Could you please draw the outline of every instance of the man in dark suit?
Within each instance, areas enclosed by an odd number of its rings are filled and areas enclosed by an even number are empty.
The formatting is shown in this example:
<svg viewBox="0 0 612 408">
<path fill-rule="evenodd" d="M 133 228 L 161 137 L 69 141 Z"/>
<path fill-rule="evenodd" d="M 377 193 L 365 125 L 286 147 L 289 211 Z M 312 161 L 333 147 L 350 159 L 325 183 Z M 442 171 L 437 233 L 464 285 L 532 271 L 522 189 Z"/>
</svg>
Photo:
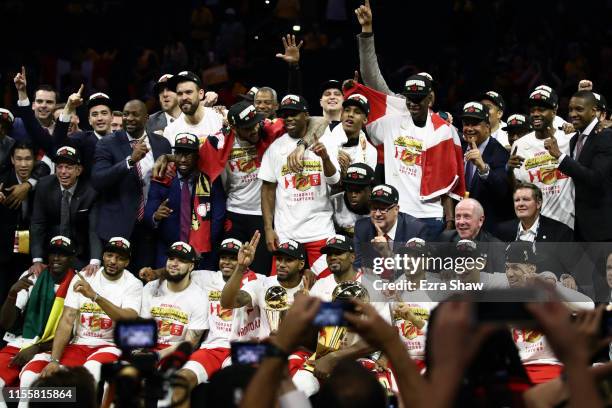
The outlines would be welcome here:
<svg viewBox="0 0 612 408">
<path fill-rule="evenodd" d="M 481 204 L 477 200 L 470 198 L 460 200 L 455 209 L 455 230 L 447 230 L 442 233 L 438 239 L 441 242 L 449 242 L 456 243 L 462 240 L 468 240 L 477 242 L 481 252 L 488 254 L 488 260 L 486 270 L 488 272 L 503 272 L 504 268 L 504 257 L 505 245 L 498 239 L 488 232 L 483 229 L 485 218 L 484 210 Z"/>
<path fill-rule="evenodd" d="M 171 123 L 181 114 L 181 110 L 178 104 L 178 99 L 174 89 L 168 86 L 168 80 L 174 75 L 168 74 L 164 74 L 159 78 L 158 82 L 154 85 L 153 92 L 158 98 L 161 110 L 150 115 L 146 125 L 146 130 L 147 134 L 155 134 L 163 136 L 163 132 L 167 125 Z"/>
<path fill-rule="evenodd" d="M 33 172 L 38 172 L 40 177 L 48 175 L 50 171 L 49 167 L 40 162 L 36 163 L 33 145 L 25 142 L 16 142 L 10 154 L 12 168 L 7 172 L 0 174 L 0 219 L 4 221 L 0 225 L 0 299 L 4 299 L 11 284 L 15 282 L 23 271 L 29 268 L 31 261 L 29 254 L 29 237 L 30 221 L 33 208 L 34 190 L 29 190 L 27 198 L 20 203 L 13 204 L 6 199 L 10 195 L 7 191 L 14 186 L 25 183 L 32 177 Z"/>
<path fill-rule="evenodd" d="M 597 114 L 597 102 L 592 92 L 588 91 L 579 91 L 572 96 L 569 105 L 569 116 L 576 133 L 570 141 L 570 155 L 562 154 L 554 137 L 545 140 L 545 146 L 551 155 L 559 160 L 559 169 L 573 179 L 575 187 L 575 240 L 585 242 L 612 241 L 612 174 L 612 130 L 605 129 L 596 134 L 595 129 L 598 123 Z"/>
<path fill-rule="evenodd" d="M 573 242 L 574 231 L 565 224 L 547 217 L 541 214 L 543 199 L 542 191 L 534 184 L 528 183 L 520 183 L 515 188 L 513 195 L 515 214 L 519 218 L 500 223 L 494 231 L 496 236 L 505 242 L 518 241 L 534 242 L 534 247 L 538 255 L 538 272 L 550 271 L 560 276 L 564 273 L 572 273 L 577 255 L 574 250 L 576 246 L 569 244 L 562 244 Z"/>
<path fill-rule="evenodd" d="M 111 133 L 112 111 L 111 105 L 112 103 L 108 95 L 101 93 L 96 93 L 91 95 L 87 101 L 88 120 L 92 130 L 76 132 L 68 136 L 66 132 L 58 132 L 52 136 L 55 146 L 69 145 L 75 147 L 81 155 L 84 169 L 81 178 L 89 180 L 93 165 L 96 146 L 99 140 Z M 56 126 L 58 126 L 69 123 L 72 116 L 76 113 L 76 109 L 83 103 L 82 93 L 83 91 L 83 84 L 78 91 L 70 96 Z"/>
<path fill-rule="evenodd" d="M 508 151 L 496 140 L 490 136 L 491 132 L 487 107 L 479 102 L 469 102 L 464 105 L 462 116 L 463 130 L 463 138 L 462 145 L 465 155 L 465 167 L 466 189 L 470 197 L 476 199 L 482 204 L 485 214 L 485 228 L 489 228 L 501 221 L 509 220 L 513 217 L 510 198 L 510 188 L 505 167 L 509 157 Z"/>
<path fill-rule="evenodd" d="M 101 194 L 99 205 L 99 219 L 97 230 L 99 238 L 106 242 L 112 237 L 124 237 L 133 243 L 131 263 L 135 273 L 145 266 L 153 265 L 155 260 L 155 243 L 151 229 L 144 223 L 144 210 L 151 180 L 151 173 L 155 159 L 162 154 L 168 154 L 171 150 L 169 142 L 160 135 L 145 133 L 145 125 L 148 117 L 146 107 L 141 100 L 128 101 L 123 109 L 125 130 L 114 133 L 100 140 L 96 147 L 95 160 L 91 180 L 92 184 Z"/>
<path fill-rule="evenodd" d="M 177 169 L 177 174 L 168 185 L 156 181 L 152 181 L 145 210 L 145 222 L 157 231 L 157 246 L 156 267 L 160 268 L 165 266 L 167 258 L 167 248 L 173 243 L 177 241 L 189 242 L 189 238 L 192 222 L 193 196 L 197 176 L 199 140 L 194 134 L 180 133 L 175 138 L 174 153 Z"/>
<path fill-rule="evenodd" d="M 398 253 L 399 249 L 409 240 L 414 237 L 423 238 L 427 237 L 427 226 L 416 218 L 401 212 L 398 204 L 399 194 L 396 188 L 387 184 L 380 184 L 373 188 L 370 197 L 370 217 L 361 219 L 356 222 L 354 231 L 355 267 L 367 266 L 371 268 L 373 258 L 379 256 L 390 256 L 394 253 Z"/>
<path fill-rule="evenodd" d="M 95 204 L 97 193 L 87 181 L 80 179 L 82 167 L 78 151 L 70 146 L 63 146 L 57 150 L 55 156 L 56 174 L 45 177 L 40 180 L 37 186 L 34 199 L 34 206 L 30 229 L 32 264 L 31 271 L 38 273 L 44 269 L 45 245 L 53 236 L 62 235 L 73 240 L 77 249 L 74 268 L 84 268 L 88 272 L 93 272 L 99 269 L 102 249 L 101 244 L 95 232 L 97 217 Z"/>
</svg>

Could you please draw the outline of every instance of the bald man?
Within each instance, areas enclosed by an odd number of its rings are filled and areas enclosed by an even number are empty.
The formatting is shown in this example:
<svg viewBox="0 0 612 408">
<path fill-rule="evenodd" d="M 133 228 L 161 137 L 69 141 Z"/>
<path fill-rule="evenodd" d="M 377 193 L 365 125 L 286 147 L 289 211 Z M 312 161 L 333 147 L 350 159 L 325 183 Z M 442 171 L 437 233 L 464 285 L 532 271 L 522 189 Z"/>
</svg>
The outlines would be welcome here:
<svg viewBox="0 0 612 408">
<path fill-rule="evenodd" d="M 157 157 L 171 152 L 170 142 L 158 134 L 146 135 L 145 128 L 148 117 L 146 106 L 141 100 L 131 100 L 125 104 L 123 111 L 124 128 L 100 140 L 96 146 L 95 161 L 92 172 L 91 183 L 99 193 L 99 219 L 96 233 L 103 242 L 107 242 L 111 237 L 118 236 L 128 239 L 132 244 L 132 255 L 130 269 L 137 273 L 141 267 L 153 265 L 155 256 L 155 244 L 152 232 L 143 221 L 145 204 L 150 184 L 153 164 Z"/>
<path fill-rule="evenodd" d="M 460 201 L 455 208 L 455 230 L 448 230 L 443 232 L 439 238 L 439 242 L 447 242 L 456 243 L 461 240 L 470 240 L 476 242 L 483 253 L 487 253 L 488 264 L 484 271 L 491 272 L 502 272 L 505 253 L 505 247 L 502 241 L 496 238 L 491 234 L 482 228 L 485 220 L 484 210 L 481 204 L 475 199 L 468 198 Z"/>
</svg>

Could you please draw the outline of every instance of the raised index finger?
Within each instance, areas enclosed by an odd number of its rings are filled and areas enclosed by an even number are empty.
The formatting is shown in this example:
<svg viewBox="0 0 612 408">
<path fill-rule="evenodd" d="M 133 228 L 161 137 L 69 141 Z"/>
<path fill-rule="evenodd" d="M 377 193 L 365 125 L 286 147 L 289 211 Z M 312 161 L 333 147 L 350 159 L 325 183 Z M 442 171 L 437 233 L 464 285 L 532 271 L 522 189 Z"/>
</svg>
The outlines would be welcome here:
<svg viewBox="0 0 612 408">
<path fill-rule="evenodd" d="M 76 273 L 81 280 L 84 281 L 85 281 L 85 279 L 81 273 L 79 272 L 81 271 L 76 271 Z"/>
<path fill-rule="evenodd" d="M 77 93 L 80 95 L 78 96 L 82 96 L 83 90 L 84 90 L 84 86 L 85 85 L 81 84 L 79 89 Z"/>
<path fill-rule="evenodd" d="M 374 224 L 378 236 L 384 237 L 384 233 L 380 227 L 376 224 Z"/>
<path fill-rule="evenodd" d="M 370 4 L 369 0 L 365 0 L 364 6 L 365 5 L 368 9 L 370 8 Z"/>
<path fill-rule="evenodd" d="M 23 75 L 25 78 L 26 72 L 25 66 L 22 65 L 21 70 L 22 77 Z"/>
</svg>

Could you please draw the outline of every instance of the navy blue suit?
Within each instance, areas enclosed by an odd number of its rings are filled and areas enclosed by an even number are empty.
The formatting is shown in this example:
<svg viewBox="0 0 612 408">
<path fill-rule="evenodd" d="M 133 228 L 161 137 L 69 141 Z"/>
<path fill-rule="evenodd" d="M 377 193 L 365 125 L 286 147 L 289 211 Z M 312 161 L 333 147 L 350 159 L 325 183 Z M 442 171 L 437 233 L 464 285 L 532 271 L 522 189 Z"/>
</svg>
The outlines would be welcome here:
<svg viewBox="0 0 612 408">
<path fill-rule="evenodd" d="M 164 267 L 167 259 L 166 252 L 169 246 L 180 239 L 181 186 L 178 174 L 169 186 L 153 181 L 149 191 L 144 217 L 145 222 L 152 228 L 157 229 L 157 244 L 156 267 Z M 212 247 L 216 249 L 221 237 L 225 215 L 225 195 L 220 177 L 211 185 L 211 238 L 213 243 Z M 162 220 L 155 226 L 153 215 L 165 198 L 169 200 L 167 206 L 173 211 L 168 217 Z M 216 257 L 207 255 L 202 257 L 201 268 L 217 268 Z M 193 187 L 190 200 L 188 204 L 191 210 L 193 203 Z"/>
<path fill-rule="evenodd" d="M 100 192 L 99 211 L 99 220 L 97 228 L 97 233 L 102 240 L 107 241 L 112 237 L 119 236 L 127 238 L 131 236 L 136 222 L 141 186 L 136 167 L 128 168 L 125 160 L 133 153 L 126 132 L 122 130 L 107 136 L 96 144 L 95 161 L 92 172 L 91 181 L 94 188 Z M 163 137 L 154 134 L 148 136 L 154 158 L 156 159 L 163 154 L 168 154 L 172 151 L 169 142 Z"/>
<path fill-rule="evenodd" d="M 499 222 L 509 220 L 514 218 L 514 214 L 511 196 L 511 188 L 505 168 L 509 158 L 509 153 L 498 141 L 490 137 L 487 145 L 482 154 L 483 161 L 488 164 L 490 168 L 487 179 L 482 179 L 478 174 L 477 168 L 474 173 L 470 185 L 467 185 L 468 177 L 466 172 L 466 191 L 469 191 L 469 197 L 477 200 L 484 208 L 485 216 L 484 229 L 490 229 Z M 462 139 L 462 148 L 465 154 L 468 145 Z"/>
<path fill-rule="evenodd" d="M 373 257 L 380 256 L 372 249 L 371 240 L 378 234 L 372 222 L 370 217 L 358 220 L 355 224 L 354 233 L 355 267 L 368 266 Z M 394 253 L 398 253 L 397 251 L 410 239 L 416 237 L 425 239 L 428 231 L 427 226 L 416 218 L 405 213 L 399 212 L 394 240 Z"/>
</svg>

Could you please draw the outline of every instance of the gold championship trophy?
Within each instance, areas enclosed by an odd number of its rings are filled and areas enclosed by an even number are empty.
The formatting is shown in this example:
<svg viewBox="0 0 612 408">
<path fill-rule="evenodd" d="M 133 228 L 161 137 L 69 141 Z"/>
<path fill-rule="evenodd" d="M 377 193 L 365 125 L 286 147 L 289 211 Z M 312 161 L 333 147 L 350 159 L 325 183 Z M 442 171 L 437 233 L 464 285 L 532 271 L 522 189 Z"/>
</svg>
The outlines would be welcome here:
<svg viewBox="0 0 612 408">
<path fill-rule="evenodd" d="M 314 372 L 314 366 L 313 362 L 317 359 L 332 352 L 339 350 L 342 345 L 347 333 L 347 327 L 333 326 L 320 327 L 317 343 L 316 350 L 304 364 L 304 369 L 312 373 Z M 332 301 L 349 301 L 356 298 L 364 302 L 369 302 L 369 295 L 367 290 L 361 283 L 354 281 L 345 281 L 336 286 L 332 294 Z"/>
<path fill-rule="evenodd" d="M 268 288 L 264 296 L 265 304 L 264 308 L 269 324 L 271 332 L 277 332 L 280 324 L 290 306 L 288 300 L 288 295 L 286 289 L 280 286 L 273 286 Z"/>
</svg>

